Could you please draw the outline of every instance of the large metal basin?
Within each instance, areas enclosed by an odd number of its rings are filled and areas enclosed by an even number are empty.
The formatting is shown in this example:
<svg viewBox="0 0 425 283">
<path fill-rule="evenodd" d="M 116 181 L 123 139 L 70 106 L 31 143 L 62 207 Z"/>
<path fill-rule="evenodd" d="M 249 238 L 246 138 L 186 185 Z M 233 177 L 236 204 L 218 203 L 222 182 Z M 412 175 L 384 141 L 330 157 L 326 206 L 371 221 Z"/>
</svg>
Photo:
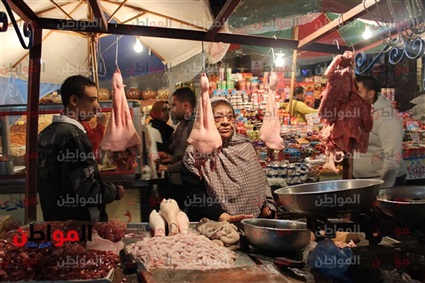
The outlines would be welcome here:
<svg viewBox="0 0 425 283">
<path fill-rule="evenodd" d="M 351 179 L 349 180 L 344 180 L 330 181 L 297 185 L 279 189 L 274 191 L 278 196 L 281 203 L 288 211 L 297 213 L 310 214 L 319 214 L 329 216 L 342 212 L 351 212 L 364 211 L 370 208 L 373 204 L 375 200 L 383 181 L 374 179 Z"/>
<path fill-rule="evenodd" d="M 393 188 L 381 190 L 377 198 L 377 206 L 386 214 L 393 217 L 398 217 L 410 219 L 412 218 L 419 219 L 425 219 L 425 186 L 399 186 Z"/>
<path fill-rule="evenodd" d="M 291 221 L 287 220 L 265 219 L 255 218 L 250 219 L 245 219 L 241 221 L 245 235 L 250 245 L 261 250 L 273 252 L 299 252 L 309 243 L 310 239 L 311 231 L 307 229 L 306 224 L 302 222 Z"/>
</svg>

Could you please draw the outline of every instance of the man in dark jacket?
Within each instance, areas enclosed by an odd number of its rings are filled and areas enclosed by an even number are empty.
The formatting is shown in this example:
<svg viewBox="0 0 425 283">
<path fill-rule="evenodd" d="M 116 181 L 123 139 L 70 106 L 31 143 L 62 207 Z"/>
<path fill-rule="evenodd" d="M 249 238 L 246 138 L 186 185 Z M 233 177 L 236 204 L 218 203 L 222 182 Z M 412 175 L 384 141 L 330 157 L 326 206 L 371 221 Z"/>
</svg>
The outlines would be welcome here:
<svg viewBox="0 0 425 283">
<path fill-rule="evenodd" d="M 171 152 L 171 163 L 167 166 L 161 165 L 158 171 L 160 172 L 164 170 L 168 172 L 169 178 L 169 197 L 175 199 L 182 210 L 185 206 L 184 202 L 188 193 L 183 186 L 181 175 L 182 166 L 182 160 L 188 145 L 187 140 L 193 127 L 195 114 L 194 112 L 196 105 L 196 97 L 194 92 L 188 87 L 184 87 L 176 90 L 172 96 L 172 104 L 171 111 L 174 118 L 178 123 L 176 128 L 172 136 L 170 148 Z"/>
<path fill-rule="evenodd" d="M 73 76 L 66 79 L 61 88 L 62 102 L 64 106 L 64 113 L 53 117 L 52 124 L 45 128 L 38 136 L 38 182 L 37 186 L 40 198 L 44 221 L 61 221 L 71 219 L 85 221 L 107 221 L 108 219 L 105 208 L 105 204 L 118 200 L 123 196 L 124 190 L 123 186 L 102 182 L 94 155 L 91 143 L 81 122 L 90 120 L 99 110 L 98 93 L 95 83 L 89 79 L 82 76 Z"/>
</svg>

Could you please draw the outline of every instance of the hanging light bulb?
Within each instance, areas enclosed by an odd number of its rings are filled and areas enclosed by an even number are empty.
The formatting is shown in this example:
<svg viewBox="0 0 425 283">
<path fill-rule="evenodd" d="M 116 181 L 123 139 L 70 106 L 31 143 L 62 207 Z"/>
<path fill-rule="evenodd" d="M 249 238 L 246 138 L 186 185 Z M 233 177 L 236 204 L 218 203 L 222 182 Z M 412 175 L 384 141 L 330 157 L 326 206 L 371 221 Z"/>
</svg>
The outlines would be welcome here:
<svg viewBox="0 0 425 283">
<path fill-rule="evenodd" d="M 136 42 L 134 46 L 134 51 L 137 53 L 141 53 L 143 50 L 143 46 L 140 41 L 140 40 L 136 38 Z"/>
<path fill-rule="evenodd" d="M 366 27 L 363 33 L 363 37 L 364 39 L 368 39 L 372 37 L 372 33 L 368 25 L 366 25 Z"/>
<path fill-rule="evenodd" d="M 280 53 L 276 53 L 275 56 L 276 56 L 275 61 L 275 66 L 278 67 L 283 67 L 284 65 L 284 61 L 283 57 L 285 54 L 281 52 Z"/>
</svg>

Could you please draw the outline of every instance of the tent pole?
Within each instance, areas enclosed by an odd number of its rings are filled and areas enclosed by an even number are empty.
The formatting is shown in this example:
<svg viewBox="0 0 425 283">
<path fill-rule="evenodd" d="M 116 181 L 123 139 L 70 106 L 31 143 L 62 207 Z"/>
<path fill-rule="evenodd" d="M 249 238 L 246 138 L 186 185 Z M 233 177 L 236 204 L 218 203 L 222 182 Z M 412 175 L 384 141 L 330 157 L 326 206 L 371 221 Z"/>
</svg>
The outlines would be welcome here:
<svg viewBox="0 0 425 283">
<path fill-rule="evenodd" d="M 95 33 L 90 33 L 89 38 L 89 55 L 91 59 L 92 75 L 94 83 L 95 82 L 97 89 L 99 89 L 98 71 L 97 58 L 97 39 L 98 35 Z M 88 1 L 88 17 L 90 21 L 94 21 L 94 18 L 93 11 Z"/>
<path fill-rule="evenodd" d="M 297 61 L 297 49 L 293 49 L 292 64 L 291 80 L 290 89 L 290 96 L 289 107 L 289 111 L 290 119 L 292 116 L 292 105 L 295 82 L 295 78 Z M 298 34 L 299 26 L 295 26 L 293 30 L 293 39 L 298 40 Z"/>
<path fill-rule="evenodd" d="M 98 69 L 96 52 L 97 50 L 96 45 L 97 47 L 97 35 L 90 35 L 90 41 L 89 39 L 90 45 L 90 53 L 91 59 L 92 73 L 93 79 L 96 84 L 97 88 L 99 88 Z"/>
<path fill-rule="evenodd" d="M 38 134 L 38 118 L 40 86 L 41 68 L 42 35 L 42 30 L 33 25 L 34 26 L 33 33 L 33 46 L 29 52 L 28 89 L 27 111 L 26 120 L 26 129 L 27 133 L 26 138 L 26 147 L 25 164 L 27 169 L 25 175 L 25 198 L 28 203 L 27 209 L 25 211 L 25 222 L 31 221 L 35 221 L 37 217 L 36 202 L 30 201 L 31 200 L 37 199 L 37 142 L 36 142 Z"/>
</svg>

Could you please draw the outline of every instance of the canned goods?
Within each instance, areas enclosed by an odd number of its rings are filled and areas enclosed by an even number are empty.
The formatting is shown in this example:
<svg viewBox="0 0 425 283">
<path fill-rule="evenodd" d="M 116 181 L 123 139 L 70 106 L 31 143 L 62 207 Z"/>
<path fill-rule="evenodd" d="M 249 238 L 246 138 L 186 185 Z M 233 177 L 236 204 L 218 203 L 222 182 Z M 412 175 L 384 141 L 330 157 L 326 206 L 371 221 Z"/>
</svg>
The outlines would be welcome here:
<svg viewBox="0 0 425 283">
<path fill-rule="evenodd" d="M 301 163 L 295 163 L 295 166 L 296 174 L 300 174 L 301 172 Z"/>
<path fill-rule="evenodd" d="M 293 178 L 293 183 L 296 184 L 300 183 L 301 182 L 300 179 L 300 173 L 299 175 L 298 173 L 294 175 Z"/>
<path fill-rule="evenodd" d="M 288 165 L 287 170 L 287 176 L 289 177 L 293 177 L 291 176 L 295 175 L 296 171 L 296 169 L 294 165 L 293 164 L 289 164 L 291 165 Z"/>
<path fill-rule="evenodd" d="M 293 185 L 294 184 L 293 181 L 293 177 L 291 176 L 287 176 L 286 181 L 287 185 Z"/>
<path fill-rule="evenodd" d="M 288 168 L 287 164 L 282 164 L 279 166 L 280 174 L 282 177 L 283 175 L 286 176 L 288 172 Z"/>
</svg>

